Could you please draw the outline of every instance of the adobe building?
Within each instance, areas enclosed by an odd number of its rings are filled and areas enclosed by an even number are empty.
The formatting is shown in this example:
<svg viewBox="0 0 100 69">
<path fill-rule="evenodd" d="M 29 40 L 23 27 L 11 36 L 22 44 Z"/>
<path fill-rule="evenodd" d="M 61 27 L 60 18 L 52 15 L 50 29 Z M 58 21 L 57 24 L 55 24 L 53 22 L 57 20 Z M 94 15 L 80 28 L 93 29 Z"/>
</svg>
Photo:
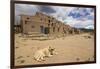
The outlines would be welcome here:
<svg viewBox="0 0 100 69">
<path fill-rule="evenodd" d="M 60 21 L 59 21 L 55 18 L 44 14 L 42 13 L 37 12 L 34 16 L 24 15 L 20 15 L 21 19 L 21 32 L 24 34 L 28 34 L 32 32 L 33 33 L 39 33 L 51 35 L 56 35 L 69 34 L 73 34 L 74 33 L 74 29 L 68 25 L 65 24 Z"/>
</svg>

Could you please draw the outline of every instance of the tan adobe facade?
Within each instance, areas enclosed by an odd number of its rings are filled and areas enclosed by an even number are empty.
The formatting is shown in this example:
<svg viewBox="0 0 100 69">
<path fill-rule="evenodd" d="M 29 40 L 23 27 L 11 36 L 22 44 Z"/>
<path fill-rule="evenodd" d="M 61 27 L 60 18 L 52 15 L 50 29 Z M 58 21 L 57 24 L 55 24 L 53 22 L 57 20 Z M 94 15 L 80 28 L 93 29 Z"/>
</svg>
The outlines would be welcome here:
<svg viewBox="0 0 100 69">
<path fill-rule="evenodd" d="M 65 24 L 60 21 L 59 22 L 56 18 L 49 16 L 48 16 L 42 13 L 37 12 L 34 16 L 23 15 L 19 15 L 21 16 L 21 29 L 23 34 L 29 34 L 31 32 L 38 33 L 40 33 L 52 35 L 56 34 L 54 35 L 59 34 L 59 35 L 62 34 L 60 35 L 65 34 L 74 34 L 75 33 L 75 29 L 71 27 L 70 26 Z M 77 33 L 77 30 L 76 31 Z"/>
</svg>

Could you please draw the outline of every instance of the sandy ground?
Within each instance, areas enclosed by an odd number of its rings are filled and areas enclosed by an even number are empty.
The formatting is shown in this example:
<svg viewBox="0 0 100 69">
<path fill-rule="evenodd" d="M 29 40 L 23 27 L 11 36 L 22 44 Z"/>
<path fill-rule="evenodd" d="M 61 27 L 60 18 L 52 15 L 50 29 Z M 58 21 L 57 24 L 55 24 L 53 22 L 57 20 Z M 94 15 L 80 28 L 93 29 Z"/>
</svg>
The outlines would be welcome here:
<svg viewBox="0 0 100 69">
<path fill-rule="evenodd" d="M 94 61 L 94 39 L 92 35 L 85 33 L 86 34 L 73 35 L 62 38 L 58 38 L 53 40 L 46 40 L 42 41 L 27 39 L 21 37 L 20 38 L 18 34 L 15 35 L 15 63 L 16 67 L 18 65 L 28 65 L 43 64 L 58 63 L 62 63 L 77 62 L 83 62 L 90 61 Z M 47 47 L 47 46 L 51 46 L 56 48 L 56 52 L 59 54 L 55 55 L 51 56 L 53 57 L 45 58 L 45 61 L 39 62 L 35 61 L 33 57 L 34 52 L 39 49 L 41 49 Z M 91 36 L 91 38 L 86 37 L 88 36 Z"/>
</svg>

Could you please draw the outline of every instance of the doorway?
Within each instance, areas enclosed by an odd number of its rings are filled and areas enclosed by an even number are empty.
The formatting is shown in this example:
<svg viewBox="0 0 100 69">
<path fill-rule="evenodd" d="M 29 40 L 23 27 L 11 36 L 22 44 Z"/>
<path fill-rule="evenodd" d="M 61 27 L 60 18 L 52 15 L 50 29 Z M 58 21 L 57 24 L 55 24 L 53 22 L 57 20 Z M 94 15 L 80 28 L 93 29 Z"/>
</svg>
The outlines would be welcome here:
<svg viewBox="0 0 100 69">
<path fill-rule="evenodd" d="M 47 27 L 45 27 L 44 32 L 45 34 L 49 34 L 49 28 Z"/>
<path fill-rule="evenodd" d="M 44 27 L 42 26 L 40 26 L 40 29 L 41 33 L 44 33 Z"/>
</svg>

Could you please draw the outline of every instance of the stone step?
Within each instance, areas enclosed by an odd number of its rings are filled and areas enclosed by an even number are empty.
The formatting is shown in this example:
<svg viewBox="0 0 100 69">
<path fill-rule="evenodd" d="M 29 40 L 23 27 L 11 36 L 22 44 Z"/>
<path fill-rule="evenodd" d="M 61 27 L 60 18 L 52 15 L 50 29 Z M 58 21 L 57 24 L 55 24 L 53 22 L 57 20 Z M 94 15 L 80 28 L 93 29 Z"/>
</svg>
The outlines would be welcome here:
<svg viewBox="0 0 100 69">
<path fill-rule="evenodd" d="M 27 32 L 29 33 L 25 36 L 30 37 L 47 37 L 47 35 L 42 33 L 36 32 Z"/>
<path fill-rule="evenodd" d="M 28 37 L 47 37 L 47 35 L 43 34 L 33 34 L 29 35 L 25 35 Z"/>
</svg>

